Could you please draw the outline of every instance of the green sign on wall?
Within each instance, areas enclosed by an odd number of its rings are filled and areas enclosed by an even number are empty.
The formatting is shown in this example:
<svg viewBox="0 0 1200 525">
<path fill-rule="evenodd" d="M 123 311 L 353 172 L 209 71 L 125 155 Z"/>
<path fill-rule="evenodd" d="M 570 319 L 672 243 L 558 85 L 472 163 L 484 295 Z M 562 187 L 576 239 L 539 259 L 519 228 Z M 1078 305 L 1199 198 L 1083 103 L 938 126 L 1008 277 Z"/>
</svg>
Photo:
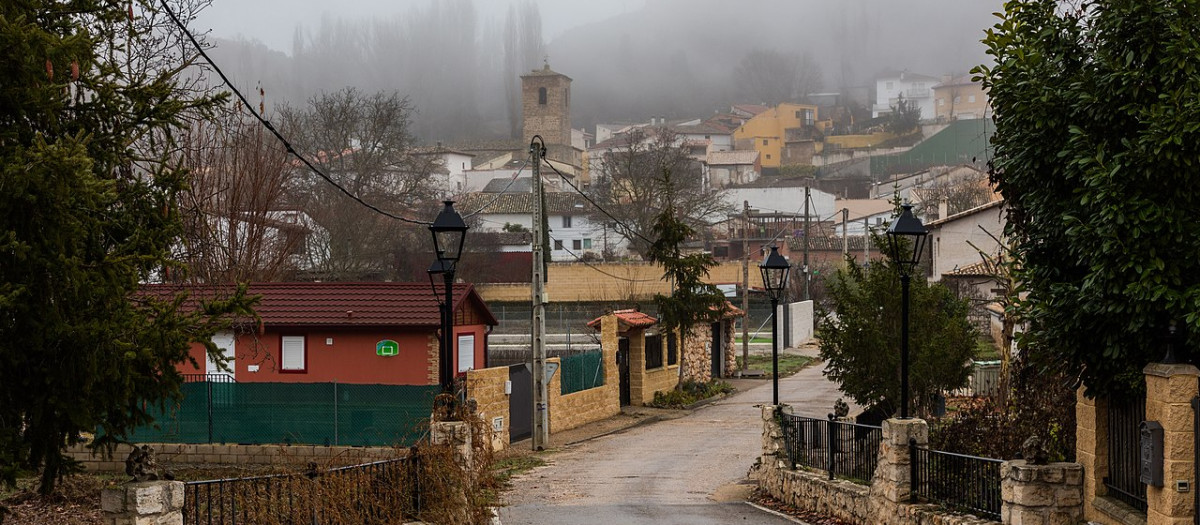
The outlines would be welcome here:
<svg viewBox="0 0 1200 525">
<path fill-rule="evenodd" d="M 397 342 L 392 340 L 382 340 L 377 343 L 376 350 L 377 355 L 386 357 L 397 356 L 399 353 L 399 346 Z"/>
</svg>

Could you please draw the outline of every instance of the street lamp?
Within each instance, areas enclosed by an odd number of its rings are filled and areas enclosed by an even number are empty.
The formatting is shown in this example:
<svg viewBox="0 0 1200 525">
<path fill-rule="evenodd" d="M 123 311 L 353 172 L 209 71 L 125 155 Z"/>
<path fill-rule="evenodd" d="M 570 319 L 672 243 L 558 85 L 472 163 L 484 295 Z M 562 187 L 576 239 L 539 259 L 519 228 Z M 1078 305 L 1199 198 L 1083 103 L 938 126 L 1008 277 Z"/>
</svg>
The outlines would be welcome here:
<svg viewBox="0 0 1200 525">
<path fill-rule="evenodd" d="M 466 231 L 468 227 L 462 217 L 453 209 L 453 201 L 446 200 L 444 207 L 429 227 L 433 236 L 436 259 L 427 272 L 436 297 L 437 291 L 434 276 L 440 274 L 443 278 L 445 293 L 445 301 L 438 306 L 441 319 L 441 335 L 439 357 L 439 382 L 444 392 L 450 392 L 454 377 L 452 347 L 453 295 L 453 283 L 457 263 L 460 258 Z"/>
<path fill-rule="evenodd" d="M 912 214 L 912 204 L 903 204 L 901 214 L 892 222 L 887 231 L 890 254 L 899 271 L 902 287 L 902 319 L 901 378 L 901 418 L 908 418 L 908 401 L 909 389 L 908 385 L 909 367 L 909 295 L 911 274 L 920 261 L 928 231 L 919 219 Z"/>
<path fill-rule="evenodd" d="M 773 404 L 779 406 L 778 371 L 778 321 L 777 310 L 780 297 L 786 288 L 790 272 L 790 265 L 784 256 L 778 254 L 778 246 L 772 246 L 769 254 L 759 266 L 764 286 L 771 300 L 773 378 Z"/>
</svg>

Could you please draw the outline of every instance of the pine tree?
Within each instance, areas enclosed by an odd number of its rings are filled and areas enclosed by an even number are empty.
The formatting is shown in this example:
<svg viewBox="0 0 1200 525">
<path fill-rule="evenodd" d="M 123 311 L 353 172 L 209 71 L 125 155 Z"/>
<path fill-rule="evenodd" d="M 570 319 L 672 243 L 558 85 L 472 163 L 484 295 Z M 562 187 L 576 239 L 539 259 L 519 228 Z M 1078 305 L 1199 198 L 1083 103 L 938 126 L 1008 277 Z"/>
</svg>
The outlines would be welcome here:
<svg viewBox="0 0 1200 525">
<path fill-rule="evenodd" d="M 189 341 L 206 341 L 221 324 L 214 315 L 245 307 L 241 298 L 208 305 L 203 312 L 181 313 L 182 297 L 164 301 L 136 296 L 139 284 L 165 272 L 185 270 L 171 258 L 181 230 L 175 197 L 186 184 L 186 173 L 165 162 L 185 113 L 201 117 L 220 97 L 191 96 L 178 84 L 179 58 L 146 52 L 162 38 L 141 14 L 153 11 L 149 2 L 119 3 L 93 0 L 8 0 L 0 8 L 0 142 L 0 478 L 11 484 L 19 474 L 41 469 L 40 492 L 51 493 L 58 478 L 73 467 L 63 448 L 83 441 L 84 433 L 102 429 L 92 446 L 108 449 L 131 428 L 151 422 L 147 410 L 178 393 L 181 379 L 174 366 L 188 359 Z"/>
</svg>

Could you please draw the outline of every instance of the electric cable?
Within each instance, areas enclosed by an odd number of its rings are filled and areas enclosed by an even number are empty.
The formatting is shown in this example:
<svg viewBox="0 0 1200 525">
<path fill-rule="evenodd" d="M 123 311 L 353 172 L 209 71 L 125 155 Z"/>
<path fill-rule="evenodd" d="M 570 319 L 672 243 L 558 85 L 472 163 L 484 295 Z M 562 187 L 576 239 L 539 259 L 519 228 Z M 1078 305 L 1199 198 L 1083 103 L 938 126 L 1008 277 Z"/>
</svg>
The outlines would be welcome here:
<svg viewBox="0 0 1200 525">
<path fill-rule="evenodd" d="M 528 164 L 527 159 L 512 177 L 507 185 L 488 202 L 475 211 L 464 216 L 464 219 L 472 217 L 482 212 L 493 204 L 503 195 L 507 192 L 519 177 L 522 172 Z"/>
<path fill-rule="evenodd" d="M 292 155 L 302 162 L 307 168 L 318 175 L 326 182 L 359 204 L 381 215 L 407 223 L 422 225 L 431 225 L 431 221 L 421 221 L 401 216 L 388 212 L 369 203 L 340 185 L 329 176 L 316 167 L 312 162 L 296 151 L 290 142 L 264 117 L 257 112 L 242 93 L 236 88 L 225 74 L 206 52 L 195 37 L 179 19 L 168 5 L 166 0 L 160 0 L 161 5 L 174 24 L 186 35 L 193 46 L 218 75 L 226 86 L 231 90 L 253 117 L 257 120 L 284 145 L 286 152 Z"/>
<path fill-rule="evenodd" d="M 631 234 L 641 239 L 649 244 L 654 244 L 654 241 L 637 231 L 622 222 L 601 206 L 574 184 L 562 173 L 548 161 L 545 163 L 569 186 L 582 196 L 598 210 L 611 219 L 612 221 Z"/>
</svg>

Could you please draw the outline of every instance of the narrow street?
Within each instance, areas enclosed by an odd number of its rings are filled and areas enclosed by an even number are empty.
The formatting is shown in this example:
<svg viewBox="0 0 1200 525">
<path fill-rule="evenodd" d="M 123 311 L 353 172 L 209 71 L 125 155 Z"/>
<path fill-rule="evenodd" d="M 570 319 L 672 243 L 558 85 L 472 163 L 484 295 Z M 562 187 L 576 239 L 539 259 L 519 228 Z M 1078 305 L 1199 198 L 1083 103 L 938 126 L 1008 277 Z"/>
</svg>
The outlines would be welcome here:
<svg viewBox="0 0 1200 525">
<path fill-rule="evenodd" d="M 513 480 L 513 488 L 505 495 L 506 506 L 499 511 L 504 525 L 545 524 L 657 524 L 794 523 L 741 502 L 752 488 L 745 477 L 759 455 L 761 444 L 761 411 L 756 405 L 771 402 L 771 381 L 764 381 L 756 387 L 698 409 L 683 417 L 654 423 L 574 445 L 547 457 L 550 463 Z M 836 387 L 822 376 L 820 366 L 812 366 L 780 382 L 780 400 L 796 407 L 796 413 L 819 416 L 829 413 L 838 394 Z"/>
</svg>

